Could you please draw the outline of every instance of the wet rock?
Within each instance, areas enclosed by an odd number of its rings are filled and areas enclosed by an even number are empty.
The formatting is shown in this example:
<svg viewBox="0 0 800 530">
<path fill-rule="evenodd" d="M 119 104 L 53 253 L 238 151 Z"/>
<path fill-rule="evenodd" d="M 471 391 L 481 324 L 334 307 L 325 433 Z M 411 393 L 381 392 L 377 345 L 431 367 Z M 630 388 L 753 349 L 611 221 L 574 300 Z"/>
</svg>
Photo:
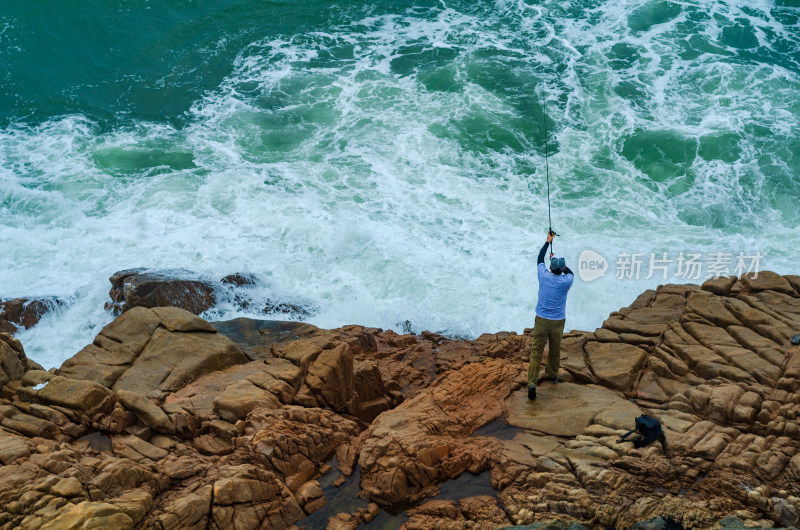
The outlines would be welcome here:
<svg viewBox="0 0 800 530">
<path fill-rule="evenodd" d="M 16 333 L 20 328 L 25 329 L 29 329 L 38 323 L 45 314 L 67 304 L 65 301 L 59 298 L 53 297 L 44 297 L 42 298 L 21 298 L 0 300 L 0 332 L 12 334 Z"/>
<path fill-rule="evenodd" d="M 106 309 L 118 315 L 134 307 L 154 308 L 159 307 L 177 307 L 198 315 L 208 310 L 221 301 L 231 302 L 245 310 L 252 310 L 255 304 L 264 304 L 260 309 L 262 313 L 306 317 L 314 313 L 313 305 L 310 301 L 271 297 L 265 301 L 263 297 L 255 296 L 254 286 L 260 285 L 256 275 L 248 273 L 237 273 L 228 275 L 217 281 L 187 270 L 179 269 L 159 269 L 137 268 L 117 272 L 109 278 L 112 287 L 109 293 L 112 302 L 106 303 Z"/>
<path fill-rule="evenodd" d="M 213 285 L 184 270 L 156 270 L 140 268 L 120 271 L 109 278 L 112 286 L 109 294 L 112 300 L 111 309 L 117 312 L 124 312 L 134 307 L 178 307 L 195 314 L 199 314 L 211 308 L 216 302 Z"/>
<path fill-rule="evenodd" d="M 224 277 L 219 281 L 223 284 L 233 285 L 235 286 L 256 285 L 258 281 L 255 275 L 246 273 L 234 273 L 236 274 L 231 274 Z"/>
<path fill-rule="evenodd" d="M 681 529 L 684 527 L 678 524 L 670 517 L 665 517 L 659 516 L 650 520 L 638 522 L 632 526 L 632 530 L 676 530 Z"/>
<path fill-rule="evenodd" d="M 300 322 L 248 319 L 250 318 L 238 318 L 231 321 L 213 322 L 213 326 L 222 334 L 226 336 L 242 349 L 250 360 L 265 359 L 273 357 L 272 348 L 281 348 L 299 339 L 308 338 L 324 331 L 312 325 Z"/>
<path fill-rule="evenodd" d="M 311 316 L 314 312 L 309 303 L 297 303 L 284 300 L 274 299 L 268 299 L 263 309 L 263 313 L 269 314 L 288 315 L 294 315 L 304 317 Z"/>
</svg>

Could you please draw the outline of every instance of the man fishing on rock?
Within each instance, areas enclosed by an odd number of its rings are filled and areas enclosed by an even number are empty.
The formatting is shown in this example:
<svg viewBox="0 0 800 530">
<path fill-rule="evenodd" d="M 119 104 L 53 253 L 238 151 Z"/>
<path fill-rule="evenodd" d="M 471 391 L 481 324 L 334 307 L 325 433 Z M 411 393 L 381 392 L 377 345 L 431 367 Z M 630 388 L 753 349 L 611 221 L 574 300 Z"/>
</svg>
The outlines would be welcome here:
<svg viewBox="0 0 800 530">
<path fill-rule="evenodd" d="M 536 399 L 536 388 L 545 344 L 549 341 L 548 361 L 546 368 L 546 378 L 557 384 L 560 361 L 560 349 L 565 320 L 566 298 L 574 280 L 574 274 L 566 265 L 564 258 L 550 253 L 550 271 L 544 264 L 545 253 L 557 234 L 549 230 L 546 242 L 538 253 L 537 268 L 539 287 L 533 338 L 529 362 L 528 383 L 528 399 Z"/>
</svg>

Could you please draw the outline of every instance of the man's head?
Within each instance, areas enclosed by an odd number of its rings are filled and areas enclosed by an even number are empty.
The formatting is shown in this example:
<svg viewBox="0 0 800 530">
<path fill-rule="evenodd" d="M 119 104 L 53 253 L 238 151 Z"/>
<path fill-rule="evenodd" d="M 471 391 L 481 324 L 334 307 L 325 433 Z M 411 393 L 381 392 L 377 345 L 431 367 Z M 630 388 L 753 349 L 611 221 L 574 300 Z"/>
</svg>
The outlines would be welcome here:
<svg viewBox="0 0 800 530">
<path fill-rule="evenodd" d="M 557 275 L 563 273 L 566 267 L 565 259 L 560 256 L 552 256 L 550 264 L 550 271 Z"/>
</svg>

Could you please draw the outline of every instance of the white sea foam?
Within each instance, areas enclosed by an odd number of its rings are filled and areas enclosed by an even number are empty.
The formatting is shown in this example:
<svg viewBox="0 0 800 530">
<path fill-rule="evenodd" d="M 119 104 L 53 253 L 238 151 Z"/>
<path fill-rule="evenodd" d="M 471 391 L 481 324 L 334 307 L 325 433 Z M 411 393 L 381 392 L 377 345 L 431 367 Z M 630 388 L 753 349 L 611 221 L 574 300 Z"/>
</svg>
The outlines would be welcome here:
<svg viewBox="0 0 800 530">
<path fill-rule="evenodd" d="M 681 12 L 640 32 L 630 29 L 630 16 L 646 2 L 605 2 L 579 17 L 554 4 L 547 7 L 505 0 L 486 12 L 460 12 L 451 8 L 374 16 L 323 32 L 259 40 L 241 51 L 227 80 L 192 107 L 186 127 L 139 121 L 106 133 L 85 117 L 68 116 L 34 127 L 12 126 L 0 132 L 1 296 L 60 296 L 71 301 L 19 336 L 33 360 L 54 367 L 83 347 L 113 317 L 103 309 L 111 273 L 128 267 L 187 268 L 217 278 L 236 271 L 257 272 L 264 280 L 253 296 L 308 300 L 318 310 L 308 321 L 327 328 L 352 323 L 398 329 L 407 319 L 416 331 L 427 329 L 469 336 L 531 326 L 536 299 L 535 260 L 548 223 L 542 144 L 525 120 L 541 119 L 526 107 L 545 94 L 552 123 L 550 171 L 556 246 L 571 267 L 584 248 L 600 252 L 611 264 L 605 278 L 575 285 L 568 302 L 568 328 L 594 329 L 614 310 L 664 281 L 657 277 L 635 281 L 613 278 L 618 252 L 668 252 L 761 251 L 765 268 L 796 273 L 797 198 L 773 199 L 781 193 L 759 157 L 771 156 L 778 173 L 792 171 L 775 140 L 752 134 L 754 125 L 767 127 L 788 140 L 800 129 L 795 98 L 800 82 L 794 69 L 732 61 L 709 53 L 693 59 L 682 59 L 677 45 L 688 8 L 708 14 L 704 35 L 715 42 L 723 30 L 714 13 L 731 22 L 746 17 L 764 48 L 776 38 L 796 38 L 772 17 L 768 4 L 683 5 Z M 627 142 L 658 144 L 642 135 L 663 133 L 697 152 L 684 174 L 656 180 L 623 153 Z M 733 133 L 738 154 L 729 160 L 700 156 L 702 138 Z M 622 42 L 638 51 L 623 67 L 612 67 L 613 47 Z M 255 316 L 224 300 L 207 317 Z M 518 86 L 494 87 L 490 76 L 510 72 Z M 639 98 L 624 97 L 615 92 L 623 82 L 642 92 Z M 450 71 L 450 85 L 424 79 Z M 430 62 L 410 60 L 414 54 L 430 54 Z M 434 68 L 437 53 L 449 54 Z"/>
</svg>

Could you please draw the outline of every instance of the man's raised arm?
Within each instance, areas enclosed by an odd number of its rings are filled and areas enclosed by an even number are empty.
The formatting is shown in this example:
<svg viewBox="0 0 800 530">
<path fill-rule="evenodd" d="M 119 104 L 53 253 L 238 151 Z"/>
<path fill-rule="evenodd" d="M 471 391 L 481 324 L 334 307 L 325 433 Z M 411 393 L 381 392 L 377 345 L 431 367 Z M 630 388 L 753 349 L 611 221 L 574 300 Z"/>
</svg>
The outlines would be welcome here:
<svg viewBox="0 0 800 530">
<path fill-rule="evenodd" d="M 537 262 L 537 266 L 544 263 L 544 258 L 548 247 L 552 241 L 555 234 L 552 232 L 548 232 L 547 240 L 541 249 L 538 256 Z"/>
</svg>

